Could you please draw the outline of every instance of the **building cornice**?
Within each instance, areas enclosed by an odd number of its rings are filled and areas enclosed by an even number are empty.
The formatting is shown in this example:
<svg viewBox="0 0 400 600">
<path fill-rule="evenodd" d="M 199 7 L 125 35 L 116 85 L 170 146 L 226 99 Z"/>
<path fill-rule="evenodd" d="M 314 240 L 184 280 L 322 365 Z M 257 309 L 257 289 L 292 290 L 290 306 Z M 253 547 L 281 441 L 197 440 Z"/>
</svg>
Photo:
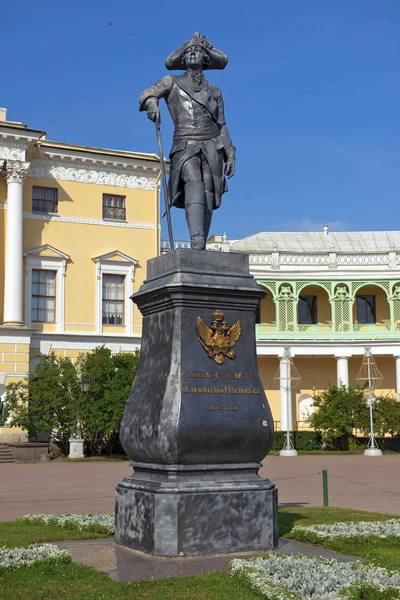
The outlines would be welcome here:
<svg viewBox="0 0 400 600">
<path fill-rule="evenodd" d="M 30 137 L 33 139 L 39 139 L 46 135 L 45 131 L 29 128 L 25 125 L 21 123 L 16 122 L 4 121 L 0 121 L 0 135 L 5 136 L 9 136 Z"/>
<path fill-rule="evenodd" d="M 395 357 L 399 355 L 400 347 L 399 342 L 395 340 L 380 341 L 376 340 L 372 341 L 362 340 L 349 340 L 319 341 L 313 340 L 309 341 L 296 339 L 290 340 L 279 340 L 257 341 L 256 346 L 258 356 L 267 356 L 276 357 L 281 353 L 283 348 L 289 346 L 290 350 L 292 356 L 308 356 L 312 355 L 319 356 L 330 356 L 339 357 L 347 355 L 352 356 L 363 356 L 366 346 L 371 346 L 373 350 L 373 355 L 387 355 Z"/>
<path fill-rule="evenodd" d="M 146 166 L 125 162 L 79 157 L 49 154 L 32 160 L 29 175 L 33 177 L 53 179 L 61 181 L 69 181 L 125 188 L 133 188 L 145 190 L 155 190 L 159 168 L 152 166 Z"/>
<path fill-rule="evenodd" d="M 142 161 L 159 163 L 159 156 L 153 153 L 141 153 L 135 152 L 101 148 L 84 146 L 51 141 L 52 140 L 45 140 L 40 142 L 40 147 L 45 151 L 52 150 L 58 154 L 75 154 L 79 153 L 81 154 L 100 155 L 106 157 L 116 157 Z"/>
<path fill-rule="evenodd" d="M 18 127 L 5 122 L 0 124 L 0 162 L 31 161 L 29 175 L 33 177 L 102 185 L 124 188 L 130 188 L 146 190 L 155 190 L 160 171 L 158 155 L 87 147 L 44 140 L 45 132 L 32 130 L 22 126 Z"/>
</svg>

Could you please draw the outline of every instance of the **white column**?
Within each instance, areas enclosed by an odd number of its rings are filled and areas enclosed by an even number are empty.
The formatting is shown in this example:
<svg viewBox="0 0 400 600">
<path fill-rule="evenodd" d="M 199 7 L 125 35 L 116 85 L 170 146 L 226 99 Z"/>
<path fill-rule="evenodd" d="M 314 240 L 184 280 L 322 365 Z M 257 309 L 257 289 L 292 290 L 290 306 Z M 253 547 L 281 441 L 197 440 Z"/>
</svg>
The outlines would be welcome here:
<svg viewBox="0 0 400 600">
<path fill-rule="evenodd" d="M 337 361 L 337 386 L 345 385 L 347 388 L 349 385 L 348 357 L 342 357 L 335 357 Z"/>
<path fill-rule="evenodd" d="M 287 431 L 288 427 L 292 430 L 292 404 L 291 399 L 290 376 L 290 358 L 282 357 L 280 359 L 280 427 L 282 431 Z"/>
<path fill-rule="evenodd" d="M 396 364 L 396 393 L 398 401 L 400 402 L 400 356 L 396 356 L 395 358 Z"/>
<path fill-rule="evenodd" d="M 24 325 L 23 316 L 23 182 L 29 167 L 29 163 L 18 161 L 7 161 L 7 183 L 8 187 L 7 196 L 7 219 L 5 265 L 4 304 L 4 317 L 3 315 L 4 326 L 15 326 L 20 327 Z"/>
</svg>

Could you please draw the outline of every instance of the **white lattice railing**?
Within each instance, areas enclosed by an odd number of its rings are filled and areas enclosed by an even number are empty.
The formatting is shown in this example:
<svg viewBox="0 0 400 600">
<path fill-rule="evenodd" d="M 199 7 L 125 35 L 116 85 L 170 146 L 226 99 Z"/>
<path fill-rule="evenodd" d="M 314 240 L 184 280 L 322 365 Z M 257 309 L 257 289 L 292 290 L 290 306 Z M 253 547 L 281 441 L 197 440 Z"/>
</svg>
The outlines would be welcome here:
<svg viewBox="0 0 400 600">
<path fill-rule="evenodd" d="M 344 265 L 387 265 L 389 262 L 389 252 L 383 252 L 381 253 L 343 253 L 337 254 L 337 263 Z"/>
<path fill-rule="evenodd" d="M 243 252 L 249 255 L 249 264 L 254 266 L 259 265 L 265 265 L 270 266 L 274 269 L 280 266 L 317 266 L 333 268 L 340 266 L 344 267 L 349 266 L 380 266 L 400 269 L 400 253 L 395 251 L 389 252 L 337 252 L 333 248 L 331 252 L 281 252 L 277 249 L 272 252 Z M 179 248 L 190 248 L 190 240 L 174 240 L 174 249 Z M 169 240 L 163 239 L 161 242 L 161 253 L 169 252 L 170 248 Z M 226 248 L 222 248 L 223 251 L 229 251 L 229 244 L 225 244 Z M 207 249 L 214 250 L 221 250 L 221 247 L 215 248 L 211 246 Z"/>
<path fill-rule="evenodd" d="M 279 253 L 279 264 L 302 264 L 319 265 L 323 265 L 328 264 L 329 260 L 329 254 L 325 253 L 314 253 L 310 254 L 296 253 Z"/>
<path fill-rule="evenodd" d="M 272 265 L 273 268 L 279 268 L 279 266 L 318 266 L 331 268 L 353 266 L 379 266 L 393 268 L 400 268 L 400 253 L 378 252 L 355 253 L 334 251 L 322 253 L 284 252 L 279 252 L 278 250 L 274 252 L 258 253 L 249 253 L 249 259 L 250 265 Z"/>
<path fill-rule="evenodd" d="M 272 253 L 258 253 L 256 254 L 250 254 L 249 257 L 249 264 L 253 265 L 260 264 L 271 264 L 272 260 Z"/>
</svg>

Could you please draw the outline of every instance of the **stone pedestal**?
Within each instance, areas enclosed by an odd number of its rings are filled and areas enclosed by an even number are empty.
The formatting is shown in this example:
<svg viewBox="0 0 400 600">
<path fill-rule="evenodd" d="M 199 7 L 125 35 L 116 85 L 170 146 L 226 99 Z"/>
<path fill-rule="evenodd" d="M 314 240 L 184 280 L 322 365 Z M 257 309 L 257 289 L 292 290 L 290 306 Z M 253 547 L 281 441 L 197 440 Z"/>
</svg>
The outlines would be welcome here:
<svg viewBox="0 0 400 600">
<path fill-rule="evenodd" d="M 169 556 L 238 552 L 273 549 L 277 544 L 277 490 L 269 480 L 258 476 L 259 464 L 271 447 L 273 435 L 273 420 L 257 369 L 255 337 L 255 315 L 258 304 L 264 293 L 249 273 L 247 256 L 180 249 L 149 261 L 147 279 L 133 299 L 143 314 L 143 331 L 140 363 L 121 425 L 121 442 L 128 455 L 133 458 L 134 473 L 118 484 L 116 494 L 116 542 L 150 554 Z"/>
<path fill-rule="evenodd" d="M 84 458 L 84 439 L 83 439 L 79 437 L 71 437 L 69 440 L 69 453 L 68 458 L 71 459 Z"/>
</svg>

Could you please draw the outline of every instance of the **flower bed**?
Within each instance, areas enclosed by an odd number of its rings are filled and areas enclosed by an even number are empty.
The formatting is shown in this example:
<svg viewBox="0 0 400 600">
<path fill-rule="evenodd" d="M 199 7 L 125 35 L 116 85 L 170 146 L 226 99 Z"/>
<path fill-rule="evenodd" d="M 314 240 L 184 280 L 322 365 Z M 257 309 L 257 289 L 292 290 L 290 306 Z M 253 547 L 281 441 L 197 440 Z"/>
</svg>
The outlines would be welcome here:
<svg viewBox="0 0 400 600">
<path fill-rule="evenodd" d="M 106 535 L 110 535 L 114 534 L 115 524 L 114 514 L 100 514 L 96 515 L 90 514 L 86 515 L 66 514 L 58 516 L 41 514 L 34 515 L 26 515 L 20 519 L 26 522 L 40 524 L 52 525 L 82 531 L 91 531 L 97 533 L 103 533 Z"/>
<path fill-rule="evenodd" d="M 31 545 L 26 548 L 14 548 L 12 549 L 0 548 L 0 569 L 9 568 L 18 568 L 24 566 L 28 566 L 40 562 L 47 562 L 53 564 L 58 564 L 71 562 L 71 555 L 65 550 L 60 550 L 57 546 L 50 544 L 45 544 L 43 545 Z"/>
<path fill-rule="evenodd" d="M 400 519 L 393 519 L 386 521 L 375 521 L 367 522 L 363 521 L 357 522 L 338 523 L 327 525 L 297 526 L 293 527 L 292 533 L 295 538 L 301 541 L 315 543 L 320 542 L 326 539 L 339 538 L 347 539 L 354 538 L 368 538 L 372 536 L 384 539 L 390 536 L 400 537 Z"/>
<path fill-rule="evenodd" d="M 231 575 L 245 579 L 255 591 L 262 594 L 266 600 L 342 600 L 356 597 L 365 599 L 381 597 L 383 592 L 388 592 L 391 598 L 400 598 L 400 571 L 392 572 L 385 569 L 353 562 L 339 562 L 332 559 L 311 558 L 300 556 L 269 555 L 265 558 L 257 558 L 248 560 L 236 559 L 230 562 Z M 366 595 L 354 595 L 357 590 L 363 590 Z"/>
</svg>

